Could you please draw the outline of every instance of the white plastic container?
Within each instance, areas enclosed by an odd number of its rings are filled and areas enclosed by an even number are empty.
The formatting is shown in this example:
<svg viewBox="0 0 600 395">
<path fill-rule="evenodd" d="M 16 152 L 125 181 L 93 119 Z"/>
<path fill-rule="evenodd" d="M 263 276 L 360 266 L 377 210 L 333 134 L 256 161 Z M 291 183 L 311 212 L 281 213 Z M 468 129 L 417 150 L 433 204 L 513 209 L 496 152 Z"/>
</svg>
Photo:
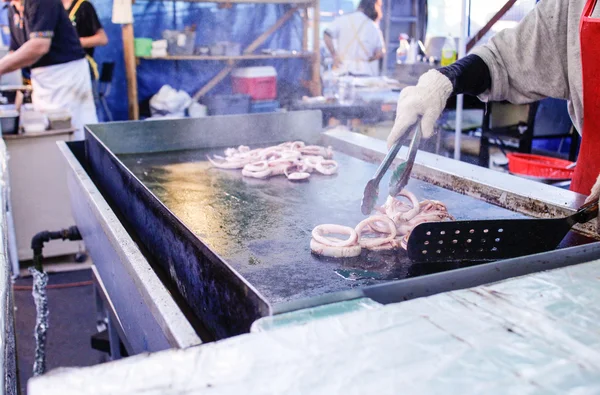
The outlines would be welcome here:
<svg viewBox="0 0 600 395">
<path fill-rule="evenodd" d="M 344 76 L 338 79 L 338 102 L 342 105 L 352 105 L 355 100 L 355 94 L 354 77 Z"/>
<path fill-rule="evenodd" d="M 406 61 L 406 64 L 413 64 L 417 62 L 417 57 L 419 49 L 419 47 L 417 42 L 418 41 L 413 38 L 412 38 L 410 43 Z"/>
<path fill-rule="evenodd" d="M 21 126 L 25 133 L 42 132 L 46 130 L 48 126 L 48 119 L 45 113 L 34 111 L 27 111 L 21 110 L 20 120 Z"/>
<path fill-rule="evenodd" d="M 69 129 L 73 126 L 71 122 L 72 118 L 70 111 L 66 110 L 58 110 L 49 112 L 46 113 L 49 123 L 50 129 L 55 130 Z"/>
<path fill-rule="evenodd" d="M 333 63 L 332 59 L 327 59 L 326 64 L 327 70 L 322 74 L 323 86 L 323 97 L 328 100 L 334 100 L 337 95 L 337 75 L 333 72 L 332 67 L 332 63 Z"/>
<path fill-rule="evenodd" d="M 160 40 L 156 40 L 152 42 L 152 47 L 153 51 L 155 49 L 159 50 L 162 49 L 166 50 L 168 47 L 168 42 L 166 39 L 162 39 Z"/>
<path fill-rule="evenodd" d="M 204 105 L 196 102 L 193 102 L 188 108 L 188 113 L 190 118 L 199 118 L 206 117 L 208 114 L 207 106 Z"/>
</svg>

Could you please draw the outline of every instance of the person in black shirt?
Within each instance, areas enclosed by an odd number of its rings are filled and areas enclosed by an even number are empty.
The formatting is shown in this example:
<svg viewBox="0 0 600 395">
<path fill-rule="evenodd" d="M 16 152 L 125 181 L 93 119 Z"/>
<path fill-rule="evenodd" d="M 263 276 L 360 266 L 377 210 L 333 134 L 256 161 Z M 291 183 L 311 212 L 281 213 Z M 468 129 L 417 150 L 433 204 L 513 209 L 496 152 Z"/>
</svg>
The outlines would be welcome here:
<svg viewBox="0 0 600 395">
<path fill-rule="evenodd" d="M 90 73 L 85 57 L 85 53 L 74 28 L 60 0 L 12 0 L 9 15 L 11 38 L 10 48 L 12 52 L 0 59 L 0 75 L 27 67 L 31 67 L 32 97 L 34 107 L 39 111 L 70 110 L 76 139 L 83 139 L 83 124 L 97 123 L 96 111 L 93 98 Z"/>
<path fill-rule="evenodd" d="M 12 0 L 9 14 L 11 38 L 10 49 L 14 53 L 2 59 L 1 63 L 13 63 L 9 61 L 25 61 L 24 65 L 33 68 L 66 63 L 83 58 L 85 54 L 73 30 L 66 14 L 59 8 L 50 6 L 46 3 L 57 3 L 57 0 L 34 0 L 18 1 Z"/>
<path fill-rule="evenodd" d="M 85 51 L 92 70 L 92 75 L 94 79 L 98 79 L 98 68 L 93 58 L 95 47 L 104 46 L 108 44 L 108 38 L 99 19 L 94 7 L 88 0 L 62 0 L 63 5 L 78 34 L 81 44 Z"/>
</svg>

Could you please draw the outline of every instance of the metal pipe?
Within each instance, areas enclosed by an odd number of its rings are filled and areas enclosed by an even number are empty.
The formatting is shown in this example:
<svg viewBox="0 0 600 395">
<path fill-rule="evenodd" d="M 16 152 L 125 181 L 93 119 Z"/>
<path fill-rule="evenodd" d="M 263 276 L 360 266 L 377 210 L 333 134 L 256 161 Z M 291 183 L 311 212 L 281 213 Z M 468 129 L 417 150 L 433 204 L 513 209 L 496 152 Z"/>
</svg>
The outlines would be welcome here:
<svg viewBox="0 0 600 395">
<path fill-rule="evenodd" d="M 32 294 L 36 308 L 36 321 L 34 333 L 36 344 L 33 371 L 34 376 L 40 375 L 44 373 L 46 369 L 46 357 L 45 353 L 49 311 L 48 306 L 47 292 L 48 274 L 43 272 L 43 268 L 42 264 L 43 258 L 42 254 L 44 243 L 54 239 L 70 240 L 74 241 L 83 239 L 76 225 L 72 227 L 58 231 L 43 231 L 38 233 L 32 238 L 31 247 L 33 250 L 33 258 L 34 268 L 28 268 L 33 278 Z"/>
<path fill-rule="evenodd" d="M 38 271 L 43 272 L 42 262 L 43 258 L 42 251 L 45 242 L 58 239 L 74 241 L 82 239 L 80 234 L 76 226 L 72 226 L 72 227 L 58 231 L 42 231 L 33 236 L 31 243 L 31 247 L 33 251 L 33 262 L 35 267 Z"/>
<path fill-rule="evenodd" d="M 463 111 L 463 102 L 464 98 L 462 94 L 457 96 L 456 107 L 455 137 L 454 160 L 460 160 L 461 150 L 462 129 Z M 464 57 L 466 53 L 466 33 L 467 17 L 466 13 L 467 7 L 467 0 L 461 0 L 461 19 L 458 52 L 457 60 Z"/>
</svg>

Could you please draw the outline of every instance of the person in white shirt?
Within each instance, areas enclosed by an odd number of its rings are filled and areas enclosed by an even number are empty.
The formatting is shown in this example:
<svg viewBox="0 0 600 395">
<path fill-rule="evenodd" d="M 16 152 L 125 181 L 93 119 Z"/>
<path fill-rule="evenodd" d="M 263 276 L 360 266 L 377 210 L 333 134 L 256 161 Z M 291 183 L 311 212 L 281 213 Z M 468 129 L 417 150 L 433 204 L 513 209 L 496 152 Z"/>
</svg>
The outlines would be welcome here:
<svg viewBox="0 0 600 395">
<path fill-rule="evenodd" d="M 384 42 L 381 30 L 378 24 L 382 16 L 382 0 L 361 0 L 356 12 L 341 16 L 335 20 L 324 32 L 324 41 L 334 60 L 334 69 L 343 74 L 351 74 L 359 76 L 379 76 L 379 59 L 383 58 L 385 51 Z"/>
</svg>

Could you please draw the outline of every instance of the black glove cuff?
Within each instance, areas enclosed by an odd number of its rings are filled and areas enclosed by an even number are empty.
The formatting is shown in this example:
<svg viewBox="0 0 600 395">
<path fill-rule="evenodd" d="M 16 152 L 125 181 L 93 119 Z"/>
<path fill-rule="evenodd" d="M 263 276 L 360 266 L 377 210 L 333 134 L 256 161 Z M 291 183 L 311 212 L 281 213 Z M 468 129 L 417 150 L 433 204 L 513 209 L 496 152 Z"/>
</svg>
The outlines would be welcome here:
<svg viewBox="0 0 600 395">
<path fill-rule="evenodd" d="M 461 94 L 467 94 L 475 96 L 479 95 L 487 90 L 491 88 L 491 75 L 488 66 L 479 56 L 471 54 L 448 66 L 436 69 L 441 73 L 447 77 L 451 81 L 453 88 L 452 95 Z"/>
</svg>

